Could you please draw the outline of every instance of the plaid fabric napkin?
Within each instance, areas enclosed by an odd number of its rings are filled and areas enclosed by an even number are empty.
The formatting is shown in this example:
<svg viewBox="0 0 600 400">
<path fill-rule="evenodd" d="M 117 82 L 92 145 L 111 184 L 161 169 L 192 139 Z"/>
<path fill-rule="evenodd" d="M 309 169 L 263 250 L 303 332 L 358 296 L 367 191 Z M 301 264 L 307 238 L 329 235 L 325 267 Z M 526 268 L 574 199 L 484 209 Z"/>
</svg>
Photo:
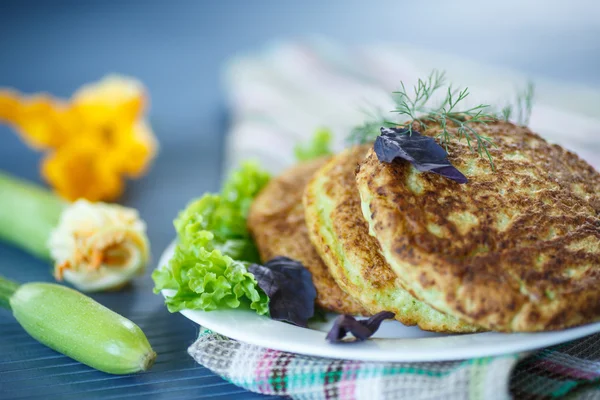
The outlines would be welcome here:
<svg viewBox="0 0 600 400">
<path fill-rule="evenodd" d="M 236 341 L 202 328 L 198 339 L 187 351 L 198 362 L 234 384 L 251 391 L 264 394 L 289 396 L 295 399 L 342 399 L 346 400 L 399 399 L 499 399 L 517 398 L 528 399 L 549 399 L 567 396 L 584 399 L 600 398 L 600 334 L 546 349 L 530 355 L 510 355 L 449 362 L 397 363 L 367 362 L 318 358 L 268 349 Z"/>
<path fill-rule="evenodd" d="M 246 158 L 259 159 L 262 166 L 275 174 L 294 162 L 293 148 L 296 144 L 307 141 L 316 128 L 327 127 L 334 133 L 334 147 L 341 149 L 348 131 L 373 115 L 393 109 L 389 93 L 397 89 L 401 79 L 409 87 L 420 77 L 426 77 L 432 68 L 446 69 L 451 82 L 471 88 L 470 102 L 505 104 L 526 81 L 525 77 L 495 69 L 400 46 L 379 44 L 349 48 L 322 40 L 275 43 L 261 51 L 236 57 L 227 64 L 225 80 L 231 111 L 231 126 L 225 150 L 225 172 L 229 171 Z M 238 342 L 203 329 L 199 338 L 188 350 L 195 360 L 235 384 L 252 391 L 266 394 L 285 395 L 300 399 L 438 399 L 504 399 L 512 397 L 540 399 L 561 397 L 567 395 L 582 398 L 600 398 L 600 390 L 597 385 L 600 374 L 600 334 L 532 354 L 436 363 L 377 363 L 324 359 L 282 352 Z M 600 104 L 600 94 L 592 91 L 572 90 L 559 84 L 535 81 L 537 94 L 529 126 L 546 137 L 575 151 L 598 168 L 600 112 L 593 104 Z"/>
</svg>

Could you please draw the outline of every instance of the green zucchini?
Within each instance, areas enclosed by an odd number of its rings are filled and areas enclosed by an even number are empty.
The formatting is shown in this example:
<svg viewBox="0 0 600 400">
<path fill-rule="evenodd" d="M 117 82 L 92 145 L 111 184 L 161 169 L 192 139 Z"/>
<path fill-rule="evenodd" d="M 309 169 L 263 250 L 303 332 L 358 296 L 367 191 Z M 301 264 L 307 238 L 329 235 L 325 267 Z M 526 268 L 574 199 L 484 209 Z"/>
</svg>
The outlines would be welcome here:
<svg viewBox="0 0 600 400">
<path fill-rule="evenodd" d="M 28 283 L 20 286 L 0 276 L 0 306 L 11 309 L 14 316 L 24 329 L 35 339 L 49 347 L 95 369 L 111 374 L 128 374 L 148 370 L 152 365 L 156 356 L 142 330 L 134 323 L 79 292 L 61 285 L 46 283 Z"/>
<path fill-rule="evenodd" d="M 11 176 L 5 173 L 0 172 L 0 191 L 1 195 L 0 220 L 0 239 L 7 241 L 25 250 L 42 259 L 47 260 L 51 258 L 47 243 L 51 232 L 58 224 L 60 216 L 67 204 L 48 190 L 35 184 Z"/>
</svg>

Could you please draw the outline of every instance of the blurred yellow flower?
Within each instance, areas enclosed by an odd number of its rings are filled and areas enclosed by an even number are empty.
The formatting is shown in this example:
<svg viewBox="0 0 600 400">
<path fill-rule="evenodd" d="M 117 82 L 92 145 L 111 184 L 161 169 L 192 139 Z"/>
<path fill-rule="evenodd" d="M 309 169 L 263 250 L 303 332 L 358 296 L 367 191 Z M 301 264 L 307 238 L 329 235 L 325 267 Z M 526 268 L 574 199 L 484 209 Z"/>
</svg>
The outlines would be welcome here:
<svg viewBox="0 0 600 400">
<path fill-rule="evenodd" d="M 119 171 L 115 171 L 113 167 L 102 155 L 105 150 L 101 143 L 86 138 L 82 140 L 72 140 L 46 156 L 42 163 L 42 175 L 55 189 L 63 197 L 70 200 L 84 198 L 92 201 L 103 200 L 112 200 L 118 197 L 123 191 L 123 183 Z"/>
<path fill-rule="evenodd" d="M 144 109 L 146 101 L 145 90 L 141 83 L 135 80 L 113 75 L 105 78 L 101 81 L 97 83 L 84 85 L 72 96 L 72 110 L 80 115 L 85 117 L 87 123 L 94 126 L 109 128 L 117 122 L 123 124 L 131 125 L 137 120 Z"/>
<path fill-rule="evenodd" d="M 60 195 L 70 201 L 81 197 L 93 201 L 108 201 L 116 199 L 124 191 L 124 177 L 138 177 L 145 172 L 156 152 L 157 144 L 151 129 L 143 117 L 147 101 L 144 88 L 141 83 L 133 79 L 110 75 L 99 82 L 83 86 L 74 94 L 69 102 L 63 102 L 46 95 L 22 96 L 13 91 L 0 90 L 0 120 L 12 125 L 29 145 L 48 152 L 42 163 L 42 174 Z"/>
<path fill-rule="evenodd" d="M 41 94 L 29 97 L 21 97 L 17 92 L 0 90 L 0 119 L 12 124 L 24 140 L 32 147 L 39 149 L 55 148 L 64 143 L 69 132 L 69 126 L 70 121 L 66 105 L 45 94 Z"/>
<path fill-rule="evenodd" d="M 14 91 L 0 89 L 0 120 L 13 120 L 16 110 L 19 105 L 18 95 Z"/>
</svg>

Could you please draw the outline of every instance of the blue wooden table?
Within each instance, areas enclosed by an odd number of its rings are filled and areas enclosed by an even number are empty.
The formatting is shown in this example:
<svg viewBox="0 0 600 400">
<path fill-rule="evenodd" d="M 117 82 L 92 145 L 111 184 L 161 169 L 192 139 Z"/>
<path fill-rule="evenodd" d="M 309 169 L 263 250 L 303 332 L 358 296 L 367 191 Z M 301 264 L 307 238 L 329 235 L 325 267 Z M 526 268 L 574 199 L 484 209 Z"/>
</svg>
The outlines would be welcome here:
<svg viewBox="0 0 600 400">
<path fill-rule="evenodd" d="M 478 58 L 482 61 L 500 63 L 550 77 L 600 84 L 598 69 L 598 27 L 586 19 L 579 20 L 578 30 L 550 21 L 531 35 L 522 35 L 529 30 L 527 17 L 508 31 L 497 23 L 488 23 L 489 34 L 483 38 L 479 24 L 454 24 L 443 8 L 395 1 L 383 1 L 378 4 L 359 1 L 305 1 L 296 3 L 272 1 L 232 1 L 126 2 L 105 0 L 94 2 L 70 1 L 0 1 L 0 86 L 11 86 L 25 92 L 46 91 L 66 98 L 83 83 L 96 80 L 107 73 L 116 72 L 135 76 L 147 85 L 152 98 L 151 122 L 162 148 L 150 173 L 142 179 L 129 184 L 123 202 L 138 209 L 148 225 L 154 261 L 173 238 L 172 218 L 189 200 L 205 191 L 219 189 L 223 137 L 227 128 L 227 113 L 219 81 L 221 68 L 226 59 L 240 51 L 249 51 L 274 38 L 322 34 L 348 42 L 366 42 L 385 39 L 403 41 Z M 181 316 L 168 314 L 160 297 L 153 294 L 149 273 L 124 292 L 94 295 L 97 300 L 134 321 L 146 332 L 159 357 L 151 372 L 133 376 L 111 376 L 93 370 L 56 353 L 29 338 L 7 312 L 0 311 L 0 398 L 80 399 L 149 398 L 189 399 L 194 398 L 255 398 L 262 397 L 239 389 L 194 363 L 185 351 L 194 340 L 199 327 Z M 40 154 L 26 148 L 8 128 L 0 126 L 0 169 L 39 182 L 38 165 Z M 51 281 L 50 267 L 16 249 L 0 244 L 0 274 L 19 281 Z M 419 24 L 422 18 L 409 18 L 415 12 L 430 16 L 427 28 Z M 536 56 L 524 62 L 522 55 L 536 47 Z M 474 52 L 461 44 L 466 39 L 481 50 Z M 556 47 L 563 47 L 560 63 L 554 61 Z M 578 40 L 578 46 L 568 46 L 569 38 Z"/>
</svg>

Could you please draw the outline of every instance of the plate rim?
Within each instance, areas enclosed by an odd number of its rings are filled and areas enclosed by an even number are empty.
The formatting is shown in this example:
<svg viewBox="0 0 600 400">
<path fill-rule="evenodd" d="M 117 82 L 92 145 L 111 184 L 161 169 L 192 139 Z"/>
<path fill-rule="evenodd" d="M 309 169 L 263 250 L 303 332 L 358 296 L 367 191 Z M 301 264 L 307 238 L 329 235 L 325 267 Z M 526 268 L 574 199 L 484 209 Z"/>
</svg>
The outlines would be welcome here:
<svg viewBox="0 0 600 400">
<path fill-rule="evenodd" d="M 261 316 L 249 310 L 238 309 L 207 311 L 186 309 L 179 311 L 183 316 L 200 325 L 214 332 L 241 342 L 265 348 L 316 357 L 335 359 L 350 359 L 360 361 L 395 362 L 417 362 L 452 361 L 483 357 L 515 355 L 559 344 L 600 332 L 600 322 L 557 331 L 533 333 L 505 333 L 491 332 L 416 338 L 377 338 L 358 343 L 330 344 L 325 339 L 326 333 L 318 330 L 303 328 Z M 167 264 L 175 248 L 175 240 L 161 254 L 157 268 Z M 160 292 L 165 298 L 174 291 L 166 289 Z M 290 337 L 301 338 L 300 341 L 287 339 Z M 265 329 L 260 332 L 253 331 L 258 327 Z M 423 347 L 430 347 L 425 352 Z"/>
</svg>

